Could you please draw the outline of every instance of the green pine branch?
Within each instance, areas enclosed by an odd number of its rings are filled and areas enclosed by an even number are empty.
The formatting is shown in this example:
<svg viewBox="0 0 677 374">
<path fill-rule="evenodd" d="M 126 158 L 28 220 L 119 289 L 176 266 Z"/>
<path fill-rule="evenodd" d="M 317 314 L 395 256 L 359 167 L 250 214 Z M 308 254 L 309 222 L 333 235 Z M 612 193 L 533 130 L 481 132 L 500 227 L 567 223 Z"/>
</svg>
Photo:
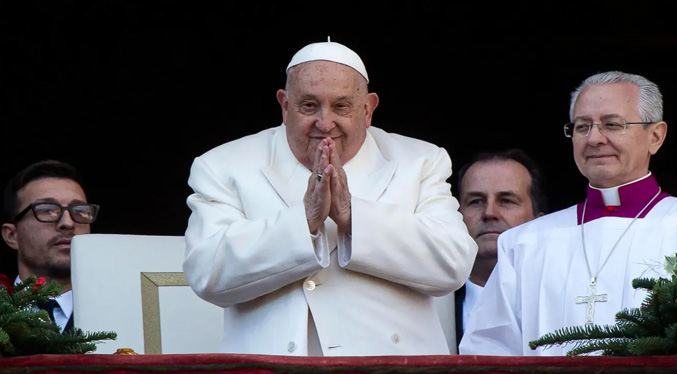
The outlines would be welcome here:
<svg viewBox="0 0 677 374">
<path fill-rule="evenodd" d="M 576 343 L 576 346 L 581 346 L 589 343 L 596 339 L 603 339 L 608 337 L 619 338 L 625 338 L 626 334 L 622 329 L 616 326 L 601 326 L 594 325 L 590 326 L 575 326 L 558 329 L 553 332 L 548 333 L 533 341 L 529 342 L 530 349 L 535 349 L 538 347 L 549 347 L 569 344 L 570 343 Z"/>
<path fill-rule="evenodd" d="M 625 339 L 607 338 L 600 340 L 592 340 L 588 341 L 584 344 L 580 344 L 566 354 L 569 357 L 573 357 L 579 355 L 592 353 L 598 351 L 602 351 L 602 355 L 609 356 L 628 356 L 628 344 L 631 339 Z"/>
<path fill-rule="evenodd" d="M 663 336 L 664 334 L 665 326 L 651 309 L 644 310 L 640 308 L 633 309 L 625 309 L 615 315 L 616 325 L 622 328 L 626 332 L 626 336 L 636 337 L 653 336 Z"/>
<path fill-rule="evenodd" d="M 675 340 L 672 340 L 666 337 L 649 336 L 636 339 L 628 344 L 629 355 L 634 356 L 659 355 L 670 355 L 677 351 L 677 347 L 675 344 Z"/>
<path fill-rule="evenodd" d="M 39 354 L 67 354 L 92 352 L 96 350 L 96 343 L 105 340 L 115 340 L 118 335 L 114 332 L 84 332 L 77 327 L 60 335 L 60 328 L 56 323 L 50 320 L 47 312 L 36 308 L 37 303 L 46 302 L 51 297 L 59 297 L 64 287 L 53 281 L 46 284 L 42 278 L 38 279 L 34 276 L 30 276 L 26 280 L 15 285 L 14 292 L 10 295 L 7 289 L 0 287 L 0 357 L 21 356 Z"/>
<path fill-rule="evenodd" d="M 648 278 L 635 278 L 637 279 L 633 279 L 631 284 L 634 289 L 643 289 L 647 291 L 651 291 L 654 287 L 656 282 L 656 279 Z"/>
</svg>

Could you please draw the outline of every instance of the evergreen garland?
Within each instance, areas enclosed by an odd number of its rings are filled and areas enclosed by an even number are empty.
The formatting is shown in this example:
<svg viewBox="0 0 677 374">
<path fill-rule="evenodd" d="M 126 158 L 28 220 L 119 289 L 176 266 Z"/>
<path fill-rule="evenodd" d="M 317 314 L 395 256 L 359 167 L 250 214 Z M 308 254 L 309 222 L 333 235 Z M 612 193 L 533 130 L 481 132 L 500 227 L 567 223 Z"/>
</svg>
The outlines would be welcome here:
<svg viewBox="0 0 677 374">
<path fill-rule="evenodd" d="M 52 280 L 48 285 L 42 277 L 37 279 L 33 274 L 25 280 L 14 285 L 13 290 L 0 286 L 0 357 L 21 356 L 39 354 L 74 354 L 92 352 L 96 350 L 96 342 L 103 340 L 114 340 L 118 335 L 114 332 L 84 332 L 78 328 L 74 328 L 61 334 L 59 326 L 55 322 L 51 321 L 47 312 L 36 308 L 37 304 L 47 302 L 50 297 L 58 297 L 64 287 Z"/>
<path fill-rule="evenodd" d="M 647 295 L 639 308 L 626 309 L 622 310 L 615 315 L 616 326 L 600 326 L 570 327 L 559 329 L 551 333 L 546 334 L 529 343 L 530 348 L 561 346 L 574 343 L 574 348 L 567 352 L 567 356 L 571 357 L 601 351 L 602 356 L 627 356 L 672 355 L 677 354 L 677 256 L 666 256 L 664 267 L 672 279 L 660 278 L 656 279 L 642 278 L 633 279 L 632 284 L 633 289 L 643 289 L 648 291 Z"/>
</svg>

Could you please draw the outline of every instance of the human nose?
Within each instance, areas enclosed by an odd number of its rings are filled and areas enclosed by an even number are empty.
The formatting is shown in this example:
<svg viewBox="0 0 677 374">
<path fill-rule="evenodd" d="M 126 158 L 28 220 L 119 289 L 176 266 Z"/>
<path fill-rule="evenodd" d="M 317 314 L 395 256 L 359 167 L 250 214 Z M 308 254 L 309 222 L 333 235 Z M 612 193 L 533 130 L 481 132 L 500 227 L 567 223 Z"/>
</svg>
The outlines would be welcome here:
<svg viewBox="0 0 677 374">
<path fill-rule="evenodd" d="M 67 209 L 63 209 L 61 217 L 58 222 L 58 226 L 61 228 L 73 228 L 75 223 L 72 218 L 71 216 L 71 212 Z"/>
<path fill-rule="evenodd" d="M 323 108 L 323 109 L 319 111 L 315 124 L 317 128 L 324 132 L 328 132 L 336 126 L 335 117 L 331 111 Z"/>
<path fill-rule="evenodd" d="M 587 138 L 587 142 L 591 144 L 594 144 L 605 143 L 608 139 L 604 133 L 602 131 L 601 125 L 599 124 L 593 123 L 590 128 Z"/>
<path fill-rule="evenodd" d="M 485 204 L 484 209 L 482 213 L 483 219 L 488 220 L 497 218 L 498 214 L 498 210 L 495 203 L 490 201 Z"/>
</svg>

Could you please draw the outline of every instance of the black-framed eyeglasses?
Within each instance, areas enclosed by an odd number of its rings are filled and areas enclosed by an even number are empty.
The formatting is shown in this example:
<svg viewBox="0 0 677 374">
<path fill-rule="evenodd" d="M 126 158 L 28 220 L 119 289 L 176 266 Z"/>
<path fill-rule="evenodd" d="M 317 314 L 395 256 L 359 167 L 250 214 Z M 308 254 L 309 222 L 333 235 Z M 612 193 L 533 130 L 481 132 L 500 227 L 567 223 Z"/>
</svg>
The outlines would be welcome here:
<svg viewBox="0 0 677 374">
<path fill-rule="evenodd" d="M 32 211 L 36 219 L 41 222 L 48 223 L 52 223 L 60 221 L 63 215 L 64 211 L 68 210 L 71 218 L 74 222 L 82 224 L 91 224 L 96 220 L 100 206 L 95 204 L 74 204 L 66 207 L 56 203 L 46 202 L 35 202 L 30 204 L 23 210 L 16 215 L 12 221 L 14 223 L 18 222 L 21 219 L 30 211 Z"/>
<path fill-rule="evenodd" d="M 635 124 L 648 125 L 656 122 L 627 122 L 623 120 L 611 120 L 600 123 L 588 123 L 578 122 L 568 123 L 564 125 L 564 135 L 569 138 L 574 137 L 587 137 L 590 133 L 593 126 L 597 126 L 600 132 L 608 137 L 625 133 L 628 125 L 637 125 Z"/>
</svg>

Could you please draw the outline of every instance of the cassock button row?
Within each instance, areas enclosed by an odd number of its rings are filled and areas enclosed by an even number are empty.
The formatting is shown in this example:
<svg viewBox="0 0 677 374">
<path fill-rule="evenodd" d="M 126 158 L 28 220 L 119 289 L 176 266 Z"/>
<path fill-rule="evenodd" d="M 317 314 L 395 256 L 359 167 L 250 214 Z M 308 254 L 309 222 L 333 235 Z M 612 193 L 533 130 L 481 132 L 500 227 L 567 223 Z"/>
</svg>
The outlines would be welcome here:
<svg viewBox="0 0 677 374">
<path fill-rule="evenodd" d="M 313 291 L 315 289 L 316 285 L 312 280 L 309 280 L 305 282 L 305 289 L 309 291 Z"/>
<path fill-rule="evenodd" d="M 296 344 L 292 341 L 291 340 L 288 344 L 287 348 L 288 352 L 294 352 L 296 349 Z"/>
<path fill-rule="evenodd" d="M 400 342 L 400 337 L 397 333 L 393 333 L 395 334 L 392 334 L 391 339 L 393 342 L 393 343 L 397 343 L 396 344 Z"/>
</svg>

